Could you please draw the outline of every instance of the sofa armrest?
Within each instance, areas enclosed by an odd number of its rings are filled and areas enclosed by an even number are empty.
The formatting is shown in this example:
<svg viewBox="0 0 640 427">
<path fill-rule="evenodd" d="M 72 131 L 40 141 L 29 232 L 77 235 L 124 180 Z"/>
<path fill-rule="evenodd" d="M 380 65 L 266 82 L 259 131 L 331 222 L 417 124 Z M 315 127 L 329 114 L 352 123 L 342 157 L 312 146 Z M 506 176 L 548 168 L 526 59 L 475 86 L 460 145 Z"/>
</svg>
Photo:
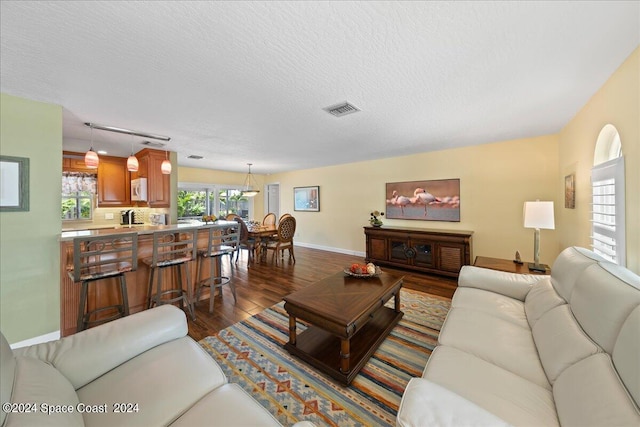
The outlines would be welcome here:
<svg viewBox="0 0 640 427">
<path fill-rule="evenodd" d="M 397 416 L 396 423 L 397 427 L 428 426 L 453 427 L 464 426 L 468 427 L 477 426 L 490 426 L 494 427 L 509 426 L 508 423 L 465 398 L 437 384 L 422 378 L 412 378 L 405 389 Z"/>
<path fill-rule="evenodd" d="M 183 311 L 172 305 L 164 305 L 116 320 L 55 341 L 35 345 L 14 350 L 16 356 L 34 357 L 51 364 L 56 368 L 69 380 L 76 390 L 123 363 L 152 348 L 162 344 L 185 336 L 188 332 L 186 317 Z"/>
<path fill-rule="evenodd" d="M 504 295 L 518 300 L 523 301 L 533 285 L 539 281 L 549 277 L 544 275 L 537 275 L 510 273 L 472 266 L 463 266 L 460 272 L 458 282 L 458 287 L 468 287 L 482 289 Z"/>
</svg>

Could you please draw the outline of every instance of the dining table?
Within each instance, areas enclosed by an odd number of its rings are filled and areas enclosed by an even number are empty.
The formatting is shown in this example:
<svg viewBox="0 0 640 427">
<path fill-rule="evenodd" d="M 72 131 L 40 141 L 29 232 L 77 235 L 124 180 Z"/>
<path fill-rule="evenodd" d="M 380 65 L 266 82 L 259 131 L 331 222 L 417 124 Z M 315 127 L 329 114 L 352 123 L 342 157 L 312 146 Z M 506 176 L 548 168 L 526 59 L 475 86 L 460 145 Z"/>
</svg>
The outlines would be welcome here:
<svg viewBox="0 0 640 427">
<path fill-rule="evenodd" d="M 255 240 L 255 246 L 258 252 L 256 258 L 254 258 L 254 263 L 258 257 L 262 261 L 266 261 L 266 251 L 262 251 L 263 242 L 266 244 L 267 241 L 278 234 L 278 229 L 276 225 L 257 225 L 253 226 L 248 226 L 248 237 Z"/>
</svg>

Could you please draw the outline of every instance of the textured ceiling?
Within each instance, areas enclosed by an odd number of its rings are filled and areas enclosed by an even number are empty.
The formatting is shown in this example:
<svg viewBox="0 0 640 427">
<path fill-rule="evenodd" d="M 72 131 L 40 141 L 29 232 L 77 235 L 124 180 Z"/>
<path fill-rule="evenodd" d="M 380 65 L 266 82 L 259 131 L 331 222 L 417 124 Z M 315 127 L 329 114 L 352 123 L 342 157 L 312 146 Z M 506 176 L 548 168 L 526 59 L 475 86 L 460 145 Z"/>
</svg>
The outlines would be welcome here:
<svg viewBox="0 0 640 427">
<path fill-rule="evenodd" d="M 566 124 L 640 43 L 640 3 L 636 1 L 484 2 L 84 2 L 1 2 L 0 84 L 2 92 L 64 107 L 64 149 L 86 151 L 91 131 L 81 123 L 92 122 L 170 136 L 168 149 L 178 152 L 179 165 L 246 172 L 246 162 L 253 162 L 252 172 L 267 173 L 316 167 L 555 133 Z M 140 138 L 94 130 L 94 147 L 122 157 L 142 148 Z M 344 100 L 363 110 L 337 119 L 322 110 Z M 202 155 L 204 160 L 186 159 L 191 154 Z"/>
</svg>

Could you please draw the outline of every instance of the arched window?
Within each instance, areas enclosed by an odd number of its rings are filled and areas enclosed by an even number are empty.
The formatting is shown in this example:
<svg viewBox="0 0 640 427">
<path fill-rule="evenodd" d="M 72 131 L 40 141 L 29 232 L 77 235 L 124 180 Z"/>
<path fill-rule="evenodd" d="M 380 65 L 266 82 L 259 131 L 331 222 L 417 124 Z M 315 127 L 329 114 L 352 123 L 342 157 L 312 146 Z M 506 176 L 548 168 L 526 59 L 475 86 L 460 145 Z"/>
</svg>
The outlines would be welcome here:
<svg viewBox="0 0 640 427">
<path fill-rule="evenodd" d="M 624 158 L 622 154 L 622 147 L 619 133 L 613 125 L 608 124 L 603 127 L 598 137 L 594 154 L 594 164 L 591 175 L 592 189 L 592 246 L 594 251 L 607 259 L 625 267 L 626 260 L 625 237 L 625 185 Z"/>
</svg>

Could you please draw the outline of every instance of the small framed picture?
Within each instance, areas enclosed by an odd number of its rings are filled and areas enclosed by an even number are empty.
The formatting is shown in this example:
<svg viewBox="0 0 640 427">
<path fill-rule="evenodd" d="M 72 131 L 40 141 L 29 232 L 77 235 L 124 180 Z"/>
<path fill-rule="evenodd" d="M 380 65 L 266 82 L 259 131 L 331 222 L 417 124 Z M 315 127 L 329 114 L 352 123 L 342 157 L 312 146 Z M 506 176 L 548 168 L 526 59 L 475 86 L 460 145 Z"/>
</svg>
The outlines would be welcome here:
<svg viewBox="0 0 640 427">
<path fill-rule="evenodd" d="M 565 208 L 575 209 L 575 177 L 573 173 L 569 175 L 565 176 Z"/>
<path fill-rule="evenodd" d="M 6 156 L 0 156 L 0 211 L 6 212 L 15 211 L 29 211 L 29 158 Z"/>
<path fill-rule="evenodd" d="M 294 211 L 304 211 L 317 212 L 320 210 L 319 195 L 319 186 L 310 186 L 306 187 L 294 187 Z"/>
</svg>

